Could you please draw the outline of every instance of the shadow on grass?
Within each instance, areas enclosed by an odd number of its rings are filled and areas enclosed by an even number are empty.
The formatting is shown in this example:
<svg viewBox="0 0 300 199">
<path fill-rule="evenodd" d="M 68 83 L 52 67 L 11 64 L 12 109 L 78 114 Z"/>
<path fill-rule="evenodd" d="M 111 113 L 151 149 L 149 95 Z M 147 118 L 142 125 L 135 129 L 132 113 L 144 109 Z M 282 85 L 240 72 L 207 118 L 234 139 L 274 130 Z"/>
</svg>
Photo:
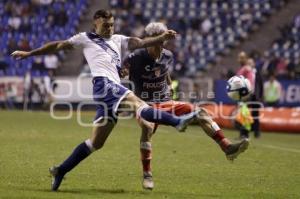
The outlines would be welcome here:
<svg viewBox="0 0 300 199">
<path fill-rule="evenodd" d="M 37 188 L 26 188 L 25 190 L 43 193 L 58 194 L 65 194 L 86 195 L 90 195 L 109 194 L 118 195 L 118 194 L 122 197 L 121 195 L 126 196 L 132 195 L 151 196 L 160 196 L 164 198 L 168 198 L 174 196 L 181 198 L 190 198 L 190 199 L 202 197 L 200 198 L 220 198 L 220 195 L 216 194 L 206 194 L 186 193 L 170 192 L 162 191 L 158 191 L 152 190 L 154 191 L 146 190 L 135 190 L 115 189 L 93 188 L 84 188 L 64 189 L 54 192 L 49 189 Z M 22 190 L 24 190 L 25 189 L 23 187 Z"/>
<path fill-rule="evenodd" d="M 56 191 L 51 191 L 50 189 L 34 188 L 27 188 L 26 190 L 39 192 L 50 193 L 58 193 L 56 194 L 62 193 L 79 194 L 91 194 L 95 193 L 96 194 L 100 193 L 117 194 L 129 193 L 130 192 L 123 189 L 109 189 L 93 188 L 87 189 L 89 188 L 81 189 L 75 189 L 77 188 L 71 189 L 64 189 Z"/>
</svg>

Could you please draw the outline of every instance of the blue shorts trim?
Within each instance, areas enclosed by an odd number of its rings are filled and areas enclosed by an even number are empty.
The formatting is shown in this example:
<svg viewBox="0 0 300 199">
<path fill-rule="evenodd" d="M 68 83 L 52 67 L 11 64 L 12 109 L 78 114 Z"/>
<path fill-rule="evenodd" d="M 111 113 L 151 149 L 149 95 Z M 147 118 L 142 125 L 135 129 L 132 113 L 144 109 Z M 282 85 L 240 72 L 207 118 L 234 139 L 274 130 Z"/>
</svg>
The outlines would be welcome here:
<svg viewBox="0 0 300 199">
<path fill-rule="evenodd" d="M 119 106 L 121 102 L 131 91 L 127 88 L 120 84 L 118 84 L 110 80 L 106 77 L 95 77 L 93 80 L 93 92 L 94 102 L 100 102 L 96 104 L 96 115 L 94 119 L 94 123 L 98 123 L 102 118 L 112 119 L 115 123 L 117 120 L 117 111 Z"/>
</svg>

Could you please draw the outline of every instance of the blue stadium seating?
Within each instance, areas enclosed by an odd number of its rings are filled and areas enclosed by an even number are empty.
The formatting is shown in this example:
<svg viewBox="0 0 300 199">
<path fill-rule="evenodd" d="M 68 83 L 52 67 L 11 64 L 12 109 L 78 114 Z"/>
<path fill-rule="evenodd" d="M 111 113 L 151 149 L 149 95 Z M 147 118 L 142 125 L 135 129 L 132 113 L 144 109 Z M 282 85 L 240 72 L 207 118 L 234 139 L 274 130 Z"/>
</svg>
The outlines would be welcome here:
<svg viewBox="0 0 300 199">
<path fill-rule="evenodd" d="M 22 38 L 27 38 L 30 44 L 30 48 L 35 48 L 50 40 L 54 40 L 65 39 L 76 33 L 76 29 L 79 23 L 80 17 L 82 13 L 87 7 L 87 0 L 68 0 L 63 3 L 58 1 L 54 1 L 51 5 L 47 6 L 35 6 L 33 12 L 33 16 L 30 17 L 30 21 L 31 29 L 29 32 L 25 32 L 20 29 L 16 31 L 9 30 L 3 28 L 8 27 L 8 22 L 10 15 L 5 9 L 6 4 L 13 1 L 4 0 L 0 2 L 0 49 L 5 55 L 4 59 L 9 65 L 9 67 L 5 73 L 1 72 L 0 76 L 6 75 L 11 76 L 23 76 L 27 70 L 31 68 L 32 62 L 32 58 L 25 61 L 18 62 L 12 59 L 8 54 L 7 50 L 8 46 L 8 42 L 11 38 L 18 43 Z M 58 11 L 62 5 L 68 17 L 68 22 L 62 27 L 54 25 L 50 30 L 46 26 L 46 22 L 49 12 L 48 12 L 50 7 L 53 11 Z M 18 1 L 20 6 L 27 4 L 31 4 L 31 0 L 21 0 L 23 1 Z M 32 74 L 37 76 L 42 75 L 40 72 L 36 71 Z M 2 28 L 5 31 L 1 31 Z"/>
<path fill-rule="evenodd" d="M 284 27 L 283 28 L 285 32 L 282 36 L 275 41 L 271 47 L 266 53 L 270 55 L 272 54 L 273 55 L 277 58 L 279 58 L 283 57 L 296 64 L 299 64 L 300 60 L 300 55 L 299 51 L 300 47 L 300 25 L 298 28 L 294 22 L 291 22 L 290 24 Z"/>
<path fill-rule="evenodd" d="M 185 62 L 188 63 L 188 67 L 194 67 L 198 69 L 204 69 L 208 63 L 214 63 L 219 56 L 225 54 L 230 48 L 235 47 L 237 41 L 245 39 L 250 34 L 254 27 L 263 23 L 268 16 L 272 14 L 275 9 L 283 0 L 245 0 L 229 1 L 217 0 L 213 1 L 203 0 L 191 0 L 187 1 L 177 0 L 170 1 L 164 0 L 131 0 L 129 5 L 130 9 L 136 11 L 121 12 L 116 13 L 117 17 L 121 17 L 123 21 L 129 24 L 121 28 L 122 31 L 133 33 L 136 27 L 136 21 L 129 19 L 134 19 L 137 11 L 140 10 L 141 21 L 147 23 L 151 21 L 158 21 L 162 20 L 166 22 L 168 27 L 175 30 L 182 35 L 176 39 L 174 50 L 176 55 L 178 51 L 182 51 L 187 55 L 192 55 L 196 57 L 186 56 Z M 201 33 L 201 24 L 202 20 L 208 18 L 212 26 L 208 34 Z M 110 0 L 111 7 L 115 9 L 119 8 L 124 10 L 124 1 L 120 0 Z M 116 29 L 121 29 L 117 27 Z"/>
</svg>

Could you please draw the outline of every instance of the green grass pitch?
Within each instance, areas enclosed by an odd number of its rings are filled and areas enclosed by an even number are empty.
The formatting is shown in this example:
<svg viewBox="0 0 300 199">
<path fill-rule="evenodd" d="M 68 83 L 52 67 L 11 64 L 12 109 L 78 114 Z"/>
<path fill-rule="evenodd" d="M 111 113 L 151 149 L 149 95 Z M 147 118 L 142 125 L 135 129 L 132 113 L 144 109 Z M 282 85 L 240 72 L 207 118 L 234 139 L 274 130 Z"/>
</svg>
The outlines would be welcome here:
<svg viewBox="0 0 300 199">
<path fill-rule="evenodd" d="M 190 126 L 186 133 L 179 133 L 170 127 L 160 127 L 153 139 L 153 168 L 155 187 L 153 191 L 144 191 L 141 186 L 141 170 L 139 150 L 139 142 L 140 130 L 134 120 L 120 121 L 107 141 L 103 149 L 93 154 L 67 175 L 61 186 L 60 191 L 55 193 L 50 191 L 50 178 L 48 172 L 49 167 L 62 161 L 68 156 L 75 146 L 90 136 L 91 128 L 81 127 L 77 124 L 75 116 L 68 120 L 53 120 L 48 112 L 8 112 L 0 110 L 0 199 L 26 198 L 47 199 L 68 198 L 77 199 L 110 198 L 130 199 L 141 198 L 145 199 L 202 198 L 256 198 L 285 198 L 300 198 L 300 135 L 264 133 L 259 140 L 252 139 L 248 150 L 232 163 L 228 161 L 215 143 L 199 128 L 195 126 Z M 225 130 L 226 137 L 233 138 L 237 136 L 237 132 L 230 130 Z M 92 120 L 94 113 L 84 113 L 84 121 Z"/>
</svg>

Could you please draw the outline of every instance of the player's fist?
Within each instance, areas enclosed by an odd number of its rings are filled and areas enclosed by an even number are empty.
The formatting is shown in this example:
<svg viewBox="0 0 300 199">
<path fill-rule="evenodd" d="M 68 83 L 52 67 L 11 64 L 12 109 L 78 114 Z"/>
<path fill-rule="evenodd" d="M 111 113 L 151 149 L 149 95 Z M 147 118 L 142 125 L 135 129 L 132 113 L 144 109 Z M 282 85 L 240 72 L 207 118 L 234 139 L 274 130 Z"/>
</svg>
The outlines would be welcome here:
<svg viewBox="0 0 300 199">
<path fill-rule="evenodd" d="M 23 59 L 24 59 L 30 56 L 30 52 L 24 51 L 14 51 L 11 55 L 12 57 L 18 60 Z"/>
<path fill-rule="evenodd" d="M 121 70 L 120 68 L 119 74 L 121 78 L 124 78 L 129 75 L 129 69 L 127 68 L 122 68 Z"/>
<path fill-rule="evenodd" d="M 164 40 L 170 40 L 175 38 L 177 33 L 176 31 L 172 30 L 167 30 L 167 31 L 163 33 L 163 36 Z"/>
</svg>

